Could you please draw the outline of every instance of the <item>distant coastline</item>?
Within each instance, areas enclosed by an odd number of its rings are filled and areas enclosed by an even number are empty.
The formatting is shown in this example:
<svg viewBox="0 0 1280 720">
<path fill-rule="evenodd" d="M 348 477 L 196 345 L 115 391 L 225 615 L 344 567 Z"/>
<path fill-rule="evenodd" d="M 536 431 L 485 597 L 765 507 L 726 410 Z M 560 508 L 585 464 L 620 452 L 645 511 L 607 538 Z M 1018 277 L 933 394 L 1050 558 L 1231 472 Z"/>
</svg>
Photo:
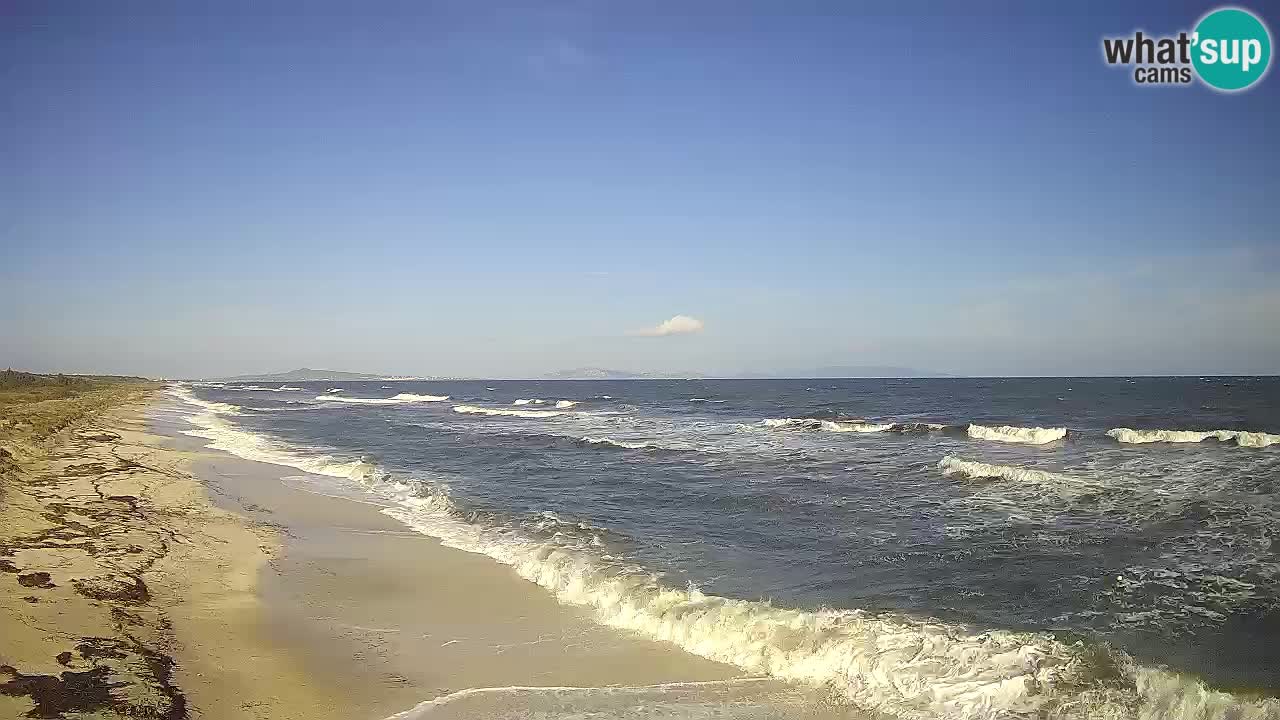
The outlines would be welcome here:
<svg viewBox="0 0 1280 720">
<path fill-rule="evenodd" d="M 1139 378 L 1214 377 L 1221 378 L 1272 377 L 1280 374 L 1275 372 L 1251 373 L 1118 374 L 1098 375 L 979 375 L 954 374 L 892 366 L 833 366 L 775 373 L 746 373 L 727 375 L 692 373 L 652 373 L 592 367 L 584 367 L 531 376 L 459 376 L 378 374 L 303 368 L 281 373 L 249 374 L 225 377 L 197 378 L 202 381 L 239 383 L 338 382 L 478 381 L 601 381 L 646 380 L 668 381 L 679 380 L 699 381 L 722 380 L 809 380 L 884 379 L 901 380 L 924 379 L 1035 379 L 1058 378 Z"/>
</svg>

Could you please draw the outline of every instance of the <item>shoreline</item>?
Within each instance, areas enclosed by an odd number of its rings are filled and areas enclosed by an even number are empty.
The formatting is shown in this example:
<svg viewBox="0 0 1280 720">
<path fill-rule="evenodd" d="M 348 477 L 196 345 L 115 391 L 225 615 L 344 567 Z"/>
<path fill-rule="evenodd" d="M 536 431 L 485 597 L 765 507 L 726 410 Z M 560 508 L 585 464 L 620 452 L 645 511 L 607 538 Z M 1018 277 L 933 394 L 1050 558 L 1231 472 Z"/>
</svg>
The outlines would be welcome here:
<svg viewBox="0 0 1280 720">
<path fill-rule="evenodd" d="M 727 717 L 751 717 L 789 705 L 805 717 L 849 717 L 814 699 L 814 693 L 688 653 L 672 645 L 597 624 L 581 609 L 560 604 L 547 592 L 487 557 L 445 546 L 354 498 L 330 497 L 296 485 L 308 476 L 288 467 L 240 459 L 183 434 L 180 405 L 155 392 L 148 399 L 107 408 L 48 441 L 44 458 L 27 458 L 4 488 L 6 528 L 0 534 L 0 618 L 7 639 L 0 651 L 0 714 L 58 717 L 77 712 L 104 717 L 310 718 L 484 717 L 503 708 L 545 706 L 627 714 L 641 701 L 649 708 L 723 710 Z"/>
<path fill-rule="evenodd" d="M 634 717 L 640 708 L 651 717 L 822 718 L 885 717 L 850 705 L 860 685 L 831 682 L 827 664 L 842 672 L 874 673 L 876 682 L 911 683 L 921 656 L 917 633 L 897 643 L 913 660 L 875 668 L 842 666 L 871 644 L 847 633 L 866 630 L 878 644 L 903 627 L 852 612 L 822 615 L 659 587 L 638 601 L 603 578 L 586 598 L 572 555 L 511 556 L 450 513 L 406 514 L 418 496 L 383 495 L 336 475 L 335 469 L 369 467 L 298 448 L 262 446 L 250 430 L 209 443 L 210 413 L 239 414 L 235 406 L 156 394 L 144 402 L 128 402 L 107 410 L 66 412 L 53 435 L 31 432 L 20 407 L 9 405 L 0 421 L 0 624 L 0 715 L 189 718 L 360 718 L 404 720 L 474 717 Z M 1104 676 L 1061 676 L 1097 717 L 1274 717 L 1280 710 L 1273 697 L 1225 693 L 1161 666 L 1141 666 L 1122 653 Z M 991 630 L 973 640 L 986 644 L 1018 642 L 1036 665 L 1046 664 L 1034 652 L 1056 640 Z M 967 637 L 937 624 L 904 628 L 932 632 L 946 650 Z M 1063 667 L 1069 674 L 1095 668 L 1077 663 Z M 936 672 L 920 692 L 938 691 Z M 896 713 L 870 697 L 860 704 Z M 94 408 L 106 394 L 82 398 Z"/>
<path fill-rule="evenodd" d="M 739 679 L 746 674 L 740 669 L 695 656 L 671 645 L 597 625 L 583 609 L 562 605 L 541 588 L 517 576 L 513 570 L 486 557 L 442 545 L 438 539 L 414 531 L 358 497 L 334 497 L 306 484 L 307 474 L 288 467 L 243 459 L 222 451 L 198 450 L 204 440 L 166 433 L 167 441 L 194 454 L 192 469 L 208 486 L 213 504 L 257 522 L 282 528 L 281 550 L 261 572 L 259 587 L 266 636 L 301 651 L 305 670 L 369 712 L 357 717 L 384 718 L 457 691 L 512 686 L 634 686 Z"/>
</svg>

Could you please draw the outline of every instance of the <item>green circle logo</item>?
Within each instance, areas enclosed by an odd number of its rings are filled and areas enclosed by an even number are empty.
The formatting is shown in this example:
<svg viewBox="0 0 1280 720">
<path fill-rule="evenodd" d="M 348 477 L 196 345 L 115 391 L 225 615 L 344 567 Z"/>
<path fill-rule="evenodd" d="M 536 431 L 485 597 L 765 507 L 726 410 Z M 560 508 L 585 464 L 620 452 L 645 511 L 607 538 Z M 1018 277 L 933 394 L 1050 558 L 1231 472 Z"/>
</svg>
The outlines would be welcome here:
<svg viewBox="0 0 1280 720">
<path fill-rule="evenodd" d="M 1199 23 L 1194 30 L 1192 61 L 1199 76 L 1205 83 L 1216 89 L 1229 92 L 1245 89 L 1260 80 L 1267 71 L 1271 57 L 1271 36 L 1261 20 L 1248 11 L 1236 8 L 1222 8 L 1209 13 Z"/>
</svg>

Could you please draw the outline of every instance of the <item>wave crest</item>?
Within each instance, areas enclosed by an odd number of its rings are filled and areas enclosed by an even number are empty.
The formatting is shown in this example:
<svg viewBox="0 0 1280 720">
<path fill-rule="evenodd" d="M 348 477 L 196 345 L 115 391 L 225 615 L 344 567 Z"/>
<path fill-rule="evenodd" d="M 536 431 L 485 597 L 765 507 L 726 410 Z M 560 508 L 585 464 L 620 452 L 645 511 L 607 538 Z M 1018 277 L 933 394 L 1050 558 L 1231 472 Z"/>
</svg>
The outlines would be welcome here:
<svg viewBox="0 0 1280 720">
<path fill-rule="evenodd" d="M 967 720 L 1013 717 L 1051 717 L 1080 719 L 1223 720 L 1272 718 L 1280 708 L 1280 701 L 1244 699 L 1208 689 L 1195 680 L 1161 670 L 1137 666 L 1128 656 L 1101 646 L 1065 643 L 1046 633 L 989 630 L 896 614 L 849 610 L 802 611 L 776 607 L 769 602 L 740 600 L 705 594 L 693 587 L 682 590 L 662 585 L 653 575 L 622 571 L 587 552 L 491 530 L 432 512 L 425 502 L 417 507 L 391 507 L 382 511 L 449 546 L 486 555 L 513 567 L 521 576 L 551 591 L 561 602 L 587 608 L 598 622 L 677 645 L 695 654 L 781 679 L 834 688 L 858 706 L 914 720 L 938 717 Z"/>
<path fill-rule="evenodd" d="M 167 388 L 166 393 L 189 404 L 200 407 L 212 413 L 224 415 L 243 415 L 241 406 L 219 402 L 207 401 L 194 396 L 189 390 L 180 385 L 174 385 Z"/>
<path fill-rule="evenodd" d="M 625 449 L 648 449 L 661 448 L 659 446 L 644 442 L 632 443 L 617 440 L 607 437 L 588 437 L 581 438 L 581 441 L 593 445 L 605 445 Z"/>
<path fill-rule="evenodd" d="M 895 422 L 879 423 L 858 419 L 834 420 L 825 420 L 818 418 L 779 418 L 762 420 L 760 424 L 767 428 L 784 429 L 821 430 L 828 432 L 855 433 L 870 433 L 889 432 L 905 434 L 912 433 L 925 433 L 950 430 L 955 427 L 939 423 L 905 422 Z"/>
<path fill-rule="evenodd" d="M 801 611 L 775 607 L 769 603 L 706 595 L 695 588 L 680 590 L 662 586 L 653 576 L 622 572 L 589 556 L 552 544 L 524 541 L 407 507 L 392 507 L 383 511 L 422 532 L 442 538 L 447 545 L 487 555 L 513 567 L 523 577 L 551 591 L 562 602 L 588 608 L 601 623 L 676 644 L 698 655 L 776 677 L 816 685 L 833 684 L 853 701 L 866 707 L 918 718 L 933 713 L 965 718 L 989 717 L 991 707 L 1033 711 L 1045 705 L 1045 691 L 1088 673 L 1079 651 L 1043 635 L 1005 631 L 976 631 L 965 627 L 856 610 Z"/>
<path fill-rule="evenodd" d="M 1126 428 L 1110 429 L 1106 434 L 1119 442 L 1129 444 L 1162 443 L 1199 443 L 1211 438 L 1223 442 L 1233 442 L 1242 447 L 1263 448 L 1280 442 L 1280 435 L 1261 432 L 1226 430 L 1197 431 L 1193 430 L 1141 430 Z"/>
<path fill-rule="evenodd" d="M 368 481 L 375 478 L 385 476 L 369 458 L 363 458 L 354 461 L 338 459 L 324 454 L 301 452 L 272 441 L 264 436 L 241 429 L 219 416 L 218 410 L 208 408 L 209 403 L 193 397 L 187 397 L 174 393 L 179 398 L 191 405 L 206 410 L 189 415 L 186 420 L 195 427 L 182 433 L 209 440 L 207 447 L 227 452 L 243 459 L 271 463 L 330 477 Z"/>
<path fill-rule="evenodd" d="M 761 420 L 761 425 L 770 428 L 789 428 L 816 429 L 820 428 L 823 421 L 813 418 L 772 418 Z"/>
<path fill-rule="evenodd" d="M 969 437 L 977 439 L 1010 443 L 1032 444 L 1036 445 L 1049 443 L 1066 438 L 1067 428 L 1054 428 L 1003 426 L 990 427 L 970 423 L 967 430 Z"/>
<path fill-rule="evenodd" d="M 1031 486 L 1038 492 L 1048 492 L 1066 499 L 1074 499 L 1099 493 L 1106 489 L 1103 485 L 1092 479 L 1055 472 L 1022 467 L 1001 465 L 964 460 L 951 456 L 944 456 L 938 463 L 937 467 L 947 476 L 960 475 L 970 479 L 1003 480 L 1023 486 Z"/>
<path fill-rule="evenodd" d="M 567 414 L 563 411 L 549 410 L 515 410 L 503 408 L 492 408 L 470 405 L 458 405 L 453 407 L 454 412 L 462 414 L 474 414 L 490 416 L 507 416 L 529 418 L 555 417 Z"/>
<path fill-rule="evenodd" d="M 320 401 L 337 402 L 352 404 L 383 405 L 392 405 L 417 402 L 439 402 L 448 400 L 449 396 L 420 395 L 408 393 L 402 393 L 388 398 L 368 398 L 339 396 L 335 394 L 315 396 L 315 399 Z"/>
<path fill-rule="evenodd" d="M 1040 470 L 963 460 L 952 456 L 945 456 L 938 462 L 938 468 L 946 475 L 960 474 L 971 479 L 1000 479 L 1018 482 L 1042 483 L 1049 480 L 1071 479 L 1068 476 Z"/>
<path fill-rule="evenodd" d="M 822 421 L 819 427 L 823 430 L 831 432 L 840 432 L 871 433 L 888 431 L 894 428 L 894 423 L 875 424 L 877 423 L 854 422 Z"/>
</svg>

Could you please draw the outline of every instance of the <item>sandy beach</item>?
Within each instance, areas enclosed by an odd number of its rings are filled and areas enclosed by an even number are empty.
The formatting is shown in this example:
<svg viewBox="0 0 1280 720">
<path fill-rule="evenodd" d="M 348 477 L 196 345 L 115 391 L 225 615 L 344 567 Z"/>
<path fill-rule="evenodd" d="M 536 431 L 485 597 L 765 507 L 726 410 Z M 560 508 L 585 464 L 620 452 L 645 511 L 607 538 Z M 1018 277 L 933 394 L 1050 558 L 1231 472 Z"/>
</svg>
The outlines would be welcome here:
<svg viewBox="0 0 1280 720">
<path fill-rule="evenodd" d="M 262 606 L 257 594 L 259 572 L 279 548 L 279 533 L 211 505 L 203 485 L 187 472 L 190 456 L 161 448 L 160 438 L 146 432 L 145 403 L 137 402 L 104 411 L 51 439 L 45 452 L 27 457 L 5 481 L 4 522 L 0 530 L 0 567 L 5 571 L 0 610 L 5 639 L 1 649 L 0 715 L 60 718 L 64 713 L 89 712 L 103 716 L 232 717 L 332 716 L 343 704 L 324 686 L 305 677 L 294 656 L 262 637 L 258 621 Z"/>
<path fill-rule="evenodd" d="M 578 609 L 560 605 L 546 592 L 485 557 L 450 549 L 354 499 L 319 494 L 296 469 L 238 459 L 183 435 L 171 401 L 151 397 L 104 410 L 53 437 L 6 476 L 0 545 L 0 619 L 6 640 L 0 648 L 0 716 L 46 717 L 88 712 L 104 716 L 268 718 L 509 717 L 516 711 L 561 711 L 570 706 L 628 714 L 638 708 L 737 708 L 739 717 L 764 717 L 789 703 L 819 708 L 810 695 L 772 681 L 745 678 L 739 669 L 697 657 L 672 646 L 597 625 Z"/>
</svg>

